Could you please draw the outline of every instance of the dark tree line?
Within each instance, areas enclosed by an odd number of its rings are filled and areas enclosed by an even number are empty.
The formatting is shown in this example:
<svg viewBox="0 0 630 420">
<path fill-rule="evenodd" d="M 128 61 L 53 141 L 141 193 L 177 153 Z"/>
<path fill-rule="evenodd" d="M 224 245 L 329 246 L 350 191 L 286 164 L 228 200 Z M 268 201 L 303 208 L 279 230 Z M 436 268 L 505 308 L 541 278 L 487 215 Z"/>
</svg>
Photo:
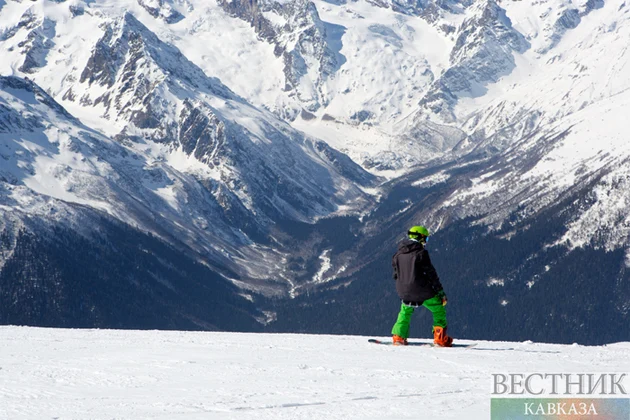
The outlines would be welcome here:
<svg viewBox="0 0 630 420">
<path fill-rule="evenodd" d="M 99 223 L 99 233 L 94 232 L 90 239 L 64 228 L 52 227 L 48 233 L 23 230 L 19 231 L 13 254 L 0 270 L 0 324 L 9 324 L 60 327 L 219 330 L 251 331 L 260 330 L 260 325 L 253 319 L 257 312 L 253 304 L 239 296 L 236 288 L 207 267 L 194 261 L 155 238 L 118 223 L 112 223 L 103 219 Z M 7 232 L 0 235 L 0 244 L 6 248 L 11 243 Z"/>
</svg>

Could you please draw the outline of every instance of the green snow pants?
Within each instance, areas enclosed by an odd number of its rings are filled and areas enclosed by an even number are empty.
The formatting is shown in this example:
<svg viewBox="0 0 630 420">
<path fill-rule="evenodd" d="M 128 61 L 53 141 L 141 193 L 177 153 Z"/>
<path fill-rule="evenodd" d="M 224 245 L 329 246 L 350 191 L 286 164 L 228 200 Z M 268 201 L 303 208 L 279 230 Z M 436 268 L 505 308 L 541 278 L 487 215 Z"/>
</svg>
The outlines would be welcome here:
<svg viewBox="0 0 630 420">
<path fill-rule="evenodd" d="M 396 322 L 392 329 L 392 335 L 397 335 L 403 338 L 408 338 L 409 335 L 410 321 L 415 308 L 412 306 L 408 306 L 401 302 L 401 308 Z M 446 314 L 445 308 L 442 304 L 441 298 L 435 295 L 434 297 L 423 302 L 422 306 L 423 306 L 431 311 L 433 316 L 433 326 L 439 326 L 445 328 L 447 327 Z"/>
</svg>

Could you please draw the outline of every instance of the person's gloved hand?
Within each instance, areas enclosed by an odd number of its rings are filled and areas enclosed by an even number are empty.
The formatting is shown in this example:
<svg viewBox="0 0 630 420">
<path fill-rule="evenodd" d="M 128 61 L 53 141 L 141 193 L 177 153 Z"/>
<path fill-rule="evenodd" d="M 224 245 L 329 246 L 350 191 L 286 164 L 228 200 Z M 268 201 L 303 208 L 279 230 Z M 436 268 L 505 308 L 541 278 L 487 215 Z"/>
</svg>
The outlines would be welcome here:
<svg viewBox="0 0 630 420">
<path fill-rule="evenodd" d="M 437 296 L 441 299 L 443 307 L 444 306 L 446 306 L 447 302 L 448 302 L 447 297 L 444 291 L 442 290 L 440 290 L 437 294 Z"/>
</svg>

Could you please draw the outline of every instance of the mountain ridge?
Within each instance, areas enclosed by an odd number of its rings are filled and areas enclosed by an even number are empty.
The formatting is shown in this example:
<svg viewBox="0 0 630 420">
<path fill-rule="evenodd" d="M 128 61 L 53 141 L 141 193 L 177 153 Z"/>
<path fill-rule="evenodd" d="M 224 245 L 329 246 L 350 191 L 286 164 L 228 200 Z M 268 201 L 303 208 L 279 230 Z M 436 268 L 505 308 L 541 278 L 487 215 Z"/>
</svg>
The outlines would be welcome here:
<svg viewBox="0 0 630 420">
<path fill-rule="evenodd" d="M 620 1 L 549 1 L 531 5 L 505 1 L 367 2 L 219 2 L 121 1 L 99 4 L 76 2 L 5 3 L 0 10 L 0 50 L 7 59 L 0 66 L 3 88 L 0 94 L 1 178 L 4 219 L 15 208 L 23 218 L 40 218 L 52 224 L 67 221 L 83 242 L 72 215 L 77 209 L 128 225 L 120 237 L 150 237 L 175 249 L 173 258 L 195 261 L 220 277 L 219 284 L 234 284 L 248 318 L 261 320 L 258 327 L 278 331 L 322 331 L 322 324 L 376 307 L 372 329 L 387 328 L 389 305 L 396 305 L 388 275 L 388 255 L 409 225 L 423 223 L 433 232 L 437 264 L 443 264 L 451 299 L 464 307 L 454 309 L 455 331 L 480 336 L 493 310 L 505 314 L 506 322 L 489 333 L 511 336 L 520 311 L 538 299 L 555 306 L 551 314 L 529 316 L 520 333 L 536 334 L 535 325 L 546 323 L 564 331 L 555 339 L 578 342 L 582 333 L 595 331 L 586 315 L 605 325 L 593 342 L 619 339 L 628 316 L 628 182 L 630 159 L 623 123 L 630 87 L 623 75 L 629 65 L 626 45 L 629 8 Z M 616 294 L 613 307 L 593 316 L 585 274 L 572 272 L 583 257 L 607 266 L 588 273 Z M 547 300 L 561 289 L 573 290 L 567 272 L 581 288 L 570 294 L 587 312 Z M 480 262 L 484 270 L 471 269 L 475 247 L 463 247 L 457 242 L 486 244 Z M 466 320 L 464 310 L 475 310 L 467 294 L 488 308 L 476 319 Z M 15 231 L 6 236 L 7 259 L 15 247 Z M 350 333 L 353 327 L 341 325 L 335 332 Z"/>
</svg>

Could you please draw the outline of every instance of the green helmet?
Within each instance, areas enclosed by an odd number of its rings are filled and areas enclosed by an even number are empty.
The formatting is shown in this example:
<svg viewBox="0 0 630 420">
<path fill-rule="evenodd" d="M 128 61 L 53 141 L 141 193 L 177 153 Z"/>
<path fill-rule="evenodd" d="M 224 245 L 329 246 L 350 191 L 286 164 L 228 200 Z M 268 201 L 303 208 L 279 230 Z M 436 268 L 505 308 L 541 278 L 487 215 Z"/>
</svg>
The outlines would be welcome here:
<svg viewBox="0 0 630 420">
<path fill-rule="evenodd" d="M 430 234 L 428 230 L 423 226 L 412 226 L 407 233 L 410 239 L 418 239 L 421 237 L 426 237 L 430 236 Z"/>
</svg>

